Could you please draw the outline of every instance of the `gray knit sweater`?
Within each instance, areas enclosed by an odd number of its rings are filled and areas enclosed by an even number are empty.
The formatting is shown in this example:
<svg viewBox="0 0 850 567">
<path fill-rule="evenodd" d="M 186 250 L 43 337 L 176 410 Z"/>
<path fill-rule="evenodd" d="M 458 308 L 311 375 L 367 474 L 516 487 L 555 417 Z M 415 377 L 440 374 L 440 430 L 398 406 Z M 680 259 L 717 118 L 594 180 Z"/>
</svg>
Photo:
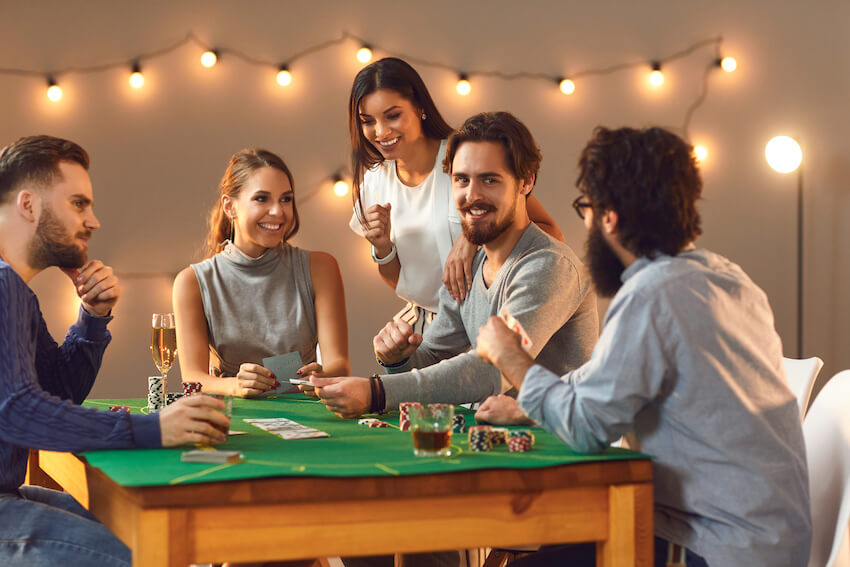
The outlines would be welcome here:
<svg viewBox="0 0 850 567">
<path fill-rule="evenodd" d="M 531 223 L 525 231 L 489 287 L 484 285 L 482 269 L 486 255 L 482 248 L 474 259 L 472 288 L 462 303 L 455 302 L 444 288 L 440 290 L 438 314 L 426 330 L 423 342 L 407 363 L 383 377 L 388 409 L 393 409 L 402 401 L 458 403 L 477 402 L 505 391 L 498 369 L 482 361 L 474 352 L 478 330 L 491 316 L 508 312 L 520 322 L 532 342 L 532 354 L 538 363 L 556 373 L 564 373 L 581 365 L 589 359 L 598 335 L 598 319 L 595 296 L 589 278 L 576 254 L 565 244 L 550 237 Z"/>
</svg>

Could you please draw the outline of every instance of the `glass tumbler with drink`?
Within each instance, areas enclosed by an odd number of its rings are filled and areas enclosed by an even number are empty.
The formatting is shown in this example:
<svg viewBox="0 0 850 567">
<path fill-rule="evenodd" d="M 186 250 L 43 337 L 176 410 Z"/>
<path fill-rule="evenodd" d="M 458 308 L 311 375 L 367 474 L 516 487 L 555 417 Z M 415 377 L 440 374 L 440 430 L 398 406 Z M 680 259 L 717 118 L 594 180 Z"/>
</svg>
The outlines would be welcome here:
<svg viewBox="0 0 850 567">
<path fill-rule="evenodd" d="M 451 455 L 452 422 L 454 414 L 454 405 L 439 403 L 435 404 L 415 405 L 410 408 L 410 424 L 414 447 L 414 455 L 422 457 L 446 457 Z"/>
</svg>

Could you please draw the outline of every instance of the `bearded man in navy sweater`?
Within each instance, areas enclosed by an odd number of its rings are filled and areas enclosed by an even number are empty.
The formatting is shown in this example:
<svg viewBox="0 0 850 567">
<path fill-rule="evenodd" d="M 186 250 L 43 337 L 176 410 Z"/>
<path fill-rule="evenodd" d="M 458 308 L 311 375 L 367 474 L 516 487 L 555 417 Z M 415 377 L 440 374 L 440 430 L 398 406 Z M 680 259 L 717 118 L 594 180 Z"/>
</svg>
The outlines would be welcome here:
<svg viewBox="0 0 850 567">
<path fill-rule="evenodd" d="M 87 260 L 88 240 L 100 225 L 93 211 L 93 193 L 88 171 L 89 157 L 83 148 L 70 141 L 48 136 L 24 137 L 0 150 L 0 564 L 36 566 L 61 564 L 65 567 L 101 565 L 131 565 L 131 551 L 68 494 L 24 484 L 29 449 L 60 451 L 165 447 L 197 442 L 220 443 L 227 437 L 217 427 L 227 431 L 230 420 L 217 410 L 223 409 L 223 402 L 204 396 L 191 396 L 152 415 L 104 412 L 80 407 L 90 391 L 110 337 L 106 327 L 122 290 L 112 269 L 97 260 Z M 78 318 L 59 347 L 49 334 L 36 297 L 28 285 L 32 278 L 52 265 L 60 268 L 70 278 L 81 301 Z"/>
</svg>

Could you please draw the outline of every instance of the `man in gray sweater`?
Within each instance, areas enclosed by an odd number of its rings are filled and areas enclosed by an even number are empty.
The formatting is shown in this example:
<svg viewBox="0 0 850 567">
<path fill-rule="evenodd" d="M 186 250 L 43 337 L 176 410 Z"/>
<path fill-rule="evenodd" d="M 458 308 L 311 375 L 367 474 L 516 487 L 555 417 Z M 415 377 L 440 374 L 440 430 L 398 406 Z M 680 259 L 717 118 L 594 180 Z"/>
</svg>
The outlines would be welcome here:
<svg viewBox="0 0 850 567">
<path fill-rule="evenodd" d="M 349 419 L 370 411 L 396 408 L 403 401 L 459 403 L 478 402 L 511 388 L 502 379 L 499 370 L 483 362 L 474 351 L 478 330 L 491 316 L 508 314 L 517 320 L 527 336 L 526 350 L 543 367 L 559 374 L 574 369 L 588 360 L 598 335 L 596 299 L 588 276 L 576 254 L 566 245 L 548 236 L 529 220 L 524 197 L 533 190 L 542 156 L 526 126 L 507 112 L 475 114 L 448 140 L 443 170 L 451 176 L 454 199 L 461 214 L 464 235 L 473 243 L 483 246 L 474 259 L 472 288 L 463 302 L 455 302 L 444 287 L 440 292 L 439 312 L 421 337 L 404 321 L 390 321 L 373 340 L 377 359 L 390 373 L 371 379 L 354 377 L 334 378 L 311 378 L 318 396 L 332 412 Z"/>
<path fill-rule="evenodd" d="M 692 244 L 701 231 L 696 203 L 703 187 L 690 144 L 659 127 L 646 130 L 598 128 L 582 153 L 579 163 L 579 197 L 572 203 L 588 228 L 587 259 L 595 287 L 602 296 L 613 296 L 593 358 L 578 369 L 560 374 L 542 367 L 525 354 L 514 333 L 494 317 L 478 332 L 477 353 L 493 363 L 520 392 L 517 402 L 526 413 L 577 451 L 598 452 L 623 434 L 632 445 L 653 456 L 654 495 L 655 565 L 720 566 L 807 565 L 811 535 L 806 459 L 797 403 L 784 375 L 781 344 L 766 295 L 734 262 Z M 596 565 L 594 544 L 545 551 L 525 557 L 512 565 Z"/>
</svg>

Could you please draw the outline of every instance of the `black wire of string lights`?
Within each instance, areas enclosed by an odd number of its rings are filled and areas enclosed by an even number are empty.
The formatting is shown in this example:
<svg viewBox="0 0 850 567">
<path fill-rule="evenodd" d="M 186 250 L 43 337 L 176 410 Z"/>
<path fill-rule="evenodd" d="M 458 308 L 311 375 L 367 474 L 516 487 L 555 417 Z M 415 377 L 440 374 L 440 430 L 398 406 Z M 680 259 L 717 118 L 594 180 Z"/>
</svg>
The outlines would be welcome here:
<svg viewBox="0 0 850 567">
<path fill-rule="evenodd" d="M 562 75 L 526 71 L 510 73 L 497 70 L 459 70 L 452 65 L 402 53 L 381 49 L 385 53 L 399 57 L 413 64 L 449 71 L 458 76 L 456 90 L 460 96 L 468 95 L 473 87 L 470 81 L 473 77 L 495 78 L 508 81 L 523 80 L 535 80 L 554 84 L 565 95 L 572 95 L 576 89 L 576 82 L 586 78 L 608 75 L 629 69 L 642 67 L 650 69 L 649 82 L 658 88 L 663 82 L 663 66 L 676 60 L 686 58 L 700 49 L 713 46 L 714 54 L 702 75 L 699 93 L 687 109 L 680 128 L 684 138 L 689 139 L 689 128 L 695 112 L 705 101 L 708 95 L 710 75 L 718 68 L 731 73 L 738 66 L 734 58 L 722 54 L 722 35 L 700 40 L 682 50 L 669 55 L 651 60 L 636 60 L 595 68 L 590 68 Z M 253 65 L 277 70 L 276 79 L 281 86 L 288 86 L 293 79 L 291 68 L 293 63 L 321 50 L 348 42 L 358 42 L 357 60 L 364 64 L 370 61 L 376 46 L 370 42 L 345 30 L 339 37 L 320 42 L 277 61 L 256 57 L 235 48 L 212 45 L 191 32 L 181 39 L 162 48 L 140 54 L 129 60 L 124 59 L 95 65 L 64 67 L 48 71 L 13 68 L 0 68 L 0 75 L 42 77 L 47 81 L 47 97 L 55 102 L 63 98 L 58 79 L 70 73 L 85 74 L 125 67 L 130 71 L 129 83 L 132 88 L 141 88 L 144 84 L 143 63 L 168 54 L 187 44 L 194 44 L 204 50 L 200 63 L 206 67 L 213 67 L 221 57 L 231 57 Z M 348 191 L 339 184 L 345 183 L 342 172 L 346 168 L 341 168 L 330 177 L 336 194 L 342 196 Z M 303 204 L 319 193 L 320 186 L 298 199 Z M 150 277 L 155 274 L 127 274 L 122 277 Z M 697 147 L 697 159 L 704 159 L 704 150 Z M 172 273 L 164 274 L 173 277 Z"/>
<path fill-rule="evenodd" d="M 61 76 L 73 73 L 85 74 L 124 67 L 131 69 L 130 84 L 135 88 L 141 88 L 145 82 L 142 72 L 144 62 L 170 53 L 187 44 L 194 44 L 205 50 L 201 59 L 203 65 L 213 67 L 222 56 L 232 57 L 250 64 L 278 70 L 277 81 L 284 87 L 292 81 L 291 65 L 296 61 L 321 50 L 350 41 L 358 42 L 361 46 L 357 53 L 358 60 L 365 64 L 372 58 L 373 44 L 345 30 L 339 37 L 315 44 L 278 61 L 259 58 L 234 48 L 213 46 L 190 31 L 184 38 L 165 47 L 138 55 L 129 60 L 122 60 L 87 66 L 71 66 L 47 71 L 15 68 L 0 68 L 0 75 L 13 75 L 45 78 L 48 85 L 48 97 L 52 100 L 59 100 L 62 95 L 58 81 Z M 576 81 L 591 77 L 611 74 L 632 68 L 647 67 L 652 69 L 651 82 L 658 87 L 663 81 L 662 66 L 689 56 L 703 47 L 713 46 L 715 53 L 703 76 L 700 93 L 687 110 L 681 128 L 686 137 L 694 113 L 706 99 L 708 90 L 708 80 L 712 70 L 721 67 L 730 73 L 737 66 L 733 58 L 721 56 L 722 36 L 717 36 L 700 40 L 682 50 L 667 56 L 650 60 L 635 60 L 597 68 L 591 68 L 562 75 L 526 71 L 511 73 L 495 70 L 460 70 L 449 64 L 381 49 L 386 53 L 395 55 L 415 64 L 441 69 L 455 73 L 458 77 L 458 94 L 465 95 L 472 91 L 470 79 L 474 77 L 491 77 L 509 81 L 518 80 L 538 80 L 556 84 L 565 95 L 571 95 L 576 89 Z"/>
</svg>

